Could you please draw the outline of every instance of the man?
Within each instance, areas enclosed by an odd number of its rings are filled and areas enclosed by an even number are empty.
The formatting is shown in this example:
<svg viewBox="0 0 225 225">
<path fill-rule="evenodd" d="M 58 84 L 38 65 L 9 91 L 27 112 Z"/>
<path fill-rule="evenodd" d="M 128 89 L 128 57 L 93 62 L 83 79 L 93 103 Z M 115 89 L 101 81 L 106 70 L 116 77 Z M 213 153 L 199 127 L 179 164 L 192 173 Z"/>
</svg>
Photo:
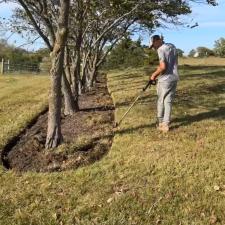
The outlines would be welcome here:
<svg viewBox="0 0 225 225">
<path fill-rule="evenodd" d="M 167 132 L 169 131 L 169 126 L 171 117 L 172 103 L 175 95 L 177 83 L 179 79 L 177 68 L 177 53 L 176 49 L 174 45 L 169 43 L 164 43 L 163 38 L 158 35 L 155 35 L 151 37 L 150 45 L 150 49 L 153 48 L 157 51 L 159 59 L 159 64 L 157 68 L 150 77 L 150 80 L 154 80 L 158 79 L 157 90 L 158 99 L 157 102 L 157 108 L 158 128 L 160 131 Z"/>
</svg>

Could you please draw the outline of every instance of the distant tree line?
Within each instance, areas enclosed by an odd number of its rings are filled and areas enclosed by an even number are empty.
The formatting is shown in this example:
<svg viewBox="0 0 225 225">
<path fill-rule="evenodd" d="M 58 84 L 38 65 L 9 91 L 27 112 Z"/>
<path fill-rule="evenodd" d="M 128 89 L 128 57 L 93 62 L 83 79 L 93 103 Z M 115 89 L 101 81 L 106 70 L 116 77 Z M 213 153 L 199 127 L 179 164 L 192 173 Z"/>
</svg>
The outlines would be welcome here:
<svg viewBox="0 0 225 225">
<path fill-rule="evenodd" d="M 110 51 L 103 64 L 103 68 L 108 69 L 113 69 L 121 67 L 123 68 L 130 67 L 134 67 L 143 66 L 151 64 L 154 64 L 158 62 L 158 58 L 156 52 L 156 51 L 151 50 L 146 46 L 141 44 L 141 39 L 134 41 L 129 37 L 131 36 L 126 36 L 116 44 L 114 48 Z M 206 47 L 198 47 L 195 49 L 193 49 L 189 52 L 188 57 L 207 57 L 212 56 L 221 57 L 225 57 L 225 38 L 221 38 L 215 42 L 214 49 L 210 49 Z M 177 53 L 179 57 L 184 57 L 184 50 L 177 48 Z M 105 50 L 107 50 L 107 46 Z"/>
<path fill-rule="evenodd" d="M 39 64 L 45 56 L 49 55 L 49 53 L 47 49 L 40 49 L 34 52 L 31 52 L 26 50 L 22 48 L 18 48 L 12 45 L 9 45 L 6 40 L 2 39 L 0 39 L 0 61 L 3 57 L 3 59 L 8 61 L 9 59 L 10 63 L 17 64 L 28 64 L 39 65 Z"/>
<path fill-rule="evenodd" d="M 220 39 L 215 41 L 214 48 L 212 49 L 210 49 L 206 47 L 197 47 L 196 49 L 192 49 L 189 53 L 188 56 L 191 57 L 207 57 L 212 56 L 221 57 L 225 57 L 225 38 L 220 38 Z"/>
<path fill-rule="evenodd" d="M 151 50 L 146 46 L 141 44 L 141 40 L 140 37 L 137 41 L 133 41 L 129 36 L 127 36 L 117 43 L 113 49 L 111 50 L 106 59 L 103 65 L 103 68 L 110 69 L 114 69 L 120 67 L 126 68 L 129 67 L 135 67 L 153 64 L 157 63 L 158 59 L 156 52 Z"/>
</svg>

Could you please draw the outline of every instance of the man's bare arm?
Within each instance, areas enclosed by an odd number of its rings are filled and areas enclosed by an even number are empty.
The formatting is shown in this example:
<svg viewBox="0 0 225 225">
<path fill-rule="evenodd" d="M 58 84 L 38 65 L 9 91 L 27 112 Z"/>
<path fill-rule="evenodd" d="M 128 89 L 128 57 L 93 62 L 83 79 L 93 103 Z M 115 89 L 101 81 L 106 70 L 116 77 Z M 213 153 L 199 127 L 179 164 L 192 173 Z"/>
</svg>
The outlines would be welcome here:
<svg viewBox="0 0 225 225">
<path fill-rule="evenodd" d="M 165 62 L 161 61 L 160 61 L 159 65 L 155 71 L 154 71 L 150 77 L 150 80 L 156 80 L 156 78 L 166 70 L 166 66 Z"/>
</svg>

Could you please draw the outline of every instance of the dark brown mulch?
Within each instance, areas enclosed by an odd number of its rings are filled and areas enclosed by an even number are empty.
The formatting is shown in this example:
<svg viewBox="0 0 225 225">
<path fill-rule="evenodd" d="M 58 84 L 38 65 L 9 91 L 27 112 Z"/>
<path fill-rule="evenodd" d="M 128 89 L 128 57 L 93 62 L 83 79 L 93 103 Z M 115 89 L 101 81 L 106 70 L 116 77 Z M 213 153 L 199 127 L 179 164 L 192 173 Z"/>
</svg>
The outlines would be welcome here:
<svg viewBox="0 0 225 225">
<path fill-rule="evenodd" d="M 22 134 L 14 139 L 3 151 L 3 162 L 6 167 L 19 171 L 28 171 L 45 172 L 62 171 L 70 169 L 75 169 L 81 166 L 88 165 L 102 158 L 110 148 L 112 143 L 113 133 L 114 109 L 113 103 L 107 89 L 106 80 L 106 75 L 102 74 L 99 79 L 94 88 L 80 97 L 80 111 L 71 116 L 62 117 L 62 132 L 65 143 L 56 149 L 46 150 L 44 147 L 46 137 L 47 123 L 47 113 L 44 113 L 38 117 L 34 124 L 26 129 Z"/>
</svg>

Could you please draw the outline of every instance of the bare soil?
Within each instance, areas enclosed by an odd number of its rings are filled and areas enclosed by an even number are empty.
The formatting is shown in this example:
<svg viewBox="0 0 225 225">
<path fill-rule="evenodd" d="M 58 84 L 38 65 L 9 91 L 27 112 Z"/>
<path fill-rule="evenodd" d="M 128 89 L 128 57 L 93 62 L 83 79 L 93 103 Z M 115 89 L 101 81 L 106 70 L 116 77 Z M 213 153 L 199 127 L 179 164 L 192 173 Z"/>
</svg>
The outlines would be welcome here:
<svg viewBox="0 0 225 225">
<path fill-rule="evenodd" d="M 101 74 L 98 81 L 92 90 L 80 96 L 79 103 L 80 111 L 75 113 L 73 116 L 62 116 L 62 132 L 65 143 L 59 147 L 60 148 L 47 150 L 44 147 L 46 137 L 47 123 L 47 110 L 39 115 L 21 134 L 11 140 L 3 149 L 2 160 L 6 168 L 23 172 L 27 171 L 44 172 L 64 171 L 70 169 L 75 169 L 79 167 L 91 164 L 100 159 L 107 153 L 111 146 L 113 137 L 114 108 L 112 100 L 107 88 L 106 79 L 106 74 Z"/>
</svg>

